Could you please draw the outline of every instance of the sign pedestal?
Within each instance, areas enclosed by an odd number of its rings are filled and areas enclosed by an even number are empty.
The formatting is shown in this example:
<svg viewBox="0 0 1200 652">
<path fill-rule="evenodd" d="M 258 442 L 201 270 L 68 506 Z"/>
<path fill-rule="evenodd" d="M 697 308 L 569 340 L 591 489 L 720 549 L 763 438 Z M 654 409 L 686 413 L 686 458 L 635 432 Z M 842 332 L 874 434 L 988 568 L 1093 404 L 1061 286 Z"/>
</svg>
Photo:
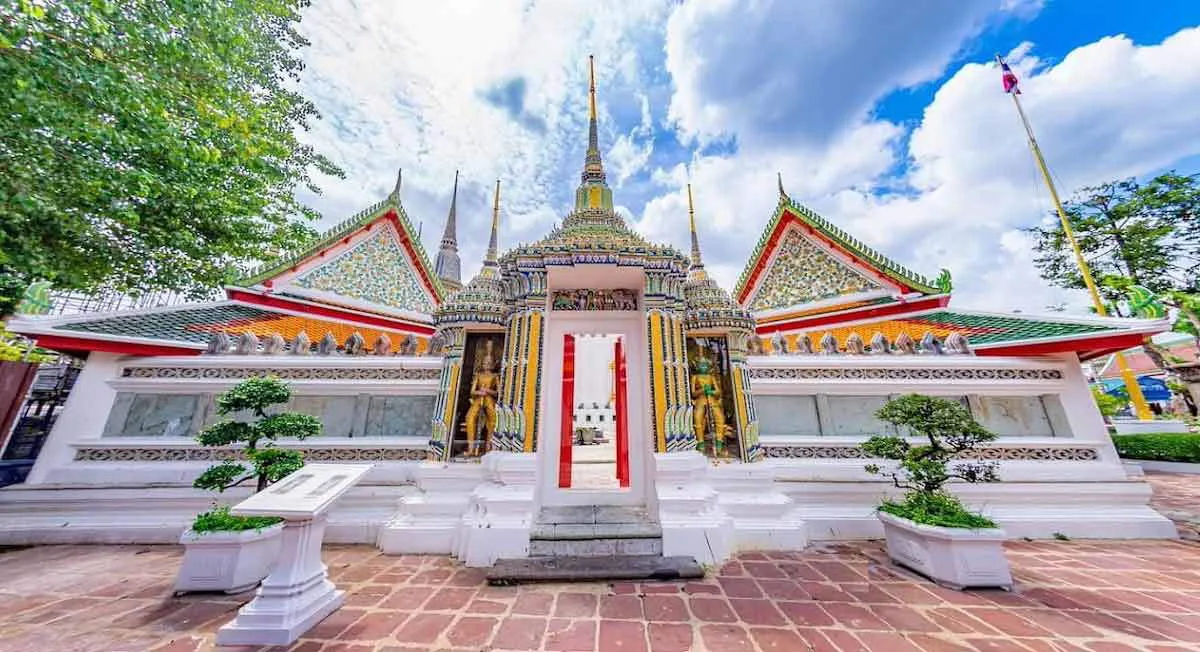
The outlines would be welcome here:
<svg viewBox="0 0 1200 652">
<path fill-rule="evenodd" d="M 333 502 L 361 479 L 373 465 L 310 464 L 284 478 L 268 489 L 251 497 L 231 510 L 234 515 L 281 517 L 285 519 L 279 559 L 274 569 L 262 583 L 253 600 L 240 609 L 237 616 L 218 631 L 216 641 L 218 645 L 288 645 L 343 604 L 344 596 L 327 577 L 326 567 L 321 558 L 321 546 L 326 524 L 326 512 Z"/>
</svg>

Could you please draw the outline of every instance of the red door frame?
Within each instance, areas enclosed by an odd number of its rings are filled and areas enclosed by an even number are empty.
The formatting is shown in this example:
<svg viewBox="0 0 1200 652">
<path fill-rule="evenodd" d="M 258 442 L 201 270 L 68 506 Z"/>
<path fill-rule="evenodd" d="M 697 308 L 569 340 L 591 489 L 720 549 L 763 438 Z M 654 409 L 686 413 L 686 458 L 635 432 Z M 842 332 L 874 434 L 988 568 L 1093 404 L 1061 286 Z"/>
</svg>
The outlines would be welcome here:
<svg viewBox="0 0 1200 652">
<path fill-rule="evenodd" d="M 615 371 L 614 376 L 615 392 L 616 444 L 616 471 L 617 479 L 621 488 L 628 488 L 630 484 L 629 453 L 627 403 L 627 378 L 626 361 L 621 337 L 616 339 L 615 346 Z"/>
<path fill-rule="evenodd" d="M 571 488 L 572 447 L 574 440 L 574 426 L 573 413 L 574 407 L 575 363 L 575 336 L 570 334 L 564 334 L 562 373 L 561 411 L 561 425 L 559 453 L 559 473 L 558 488 Z"/>
</svg>

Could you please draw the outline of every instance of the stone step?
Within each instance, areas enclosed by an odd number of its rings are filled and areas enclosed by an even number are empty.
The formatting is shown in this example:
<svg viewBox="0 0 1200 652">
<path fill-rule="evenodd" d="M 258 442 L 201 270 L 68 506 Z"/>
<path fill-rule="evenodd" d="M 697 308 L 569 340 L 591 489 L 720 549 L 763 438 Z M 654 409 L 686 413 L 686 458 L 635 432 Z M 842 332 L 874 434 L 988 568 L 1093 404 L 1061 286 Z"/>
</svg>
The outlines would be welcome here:
<svg viewBox="0 0 1200 652">
<path fill-rule="evenodd" d="M 659 555 L 641 555 L 615 558 L 609 557 L 532 557 L 524 559 L 500 559 L 487 572 L 487 583 L 497 586 L 537 582 L 573 582 L 658 580 L 667 581 L 702 578 L 705 572 L 693 557 L 663 557 Z"/>
<path fill-rule="evenodd" d="M 577 540 L 601 538 L 606 539 L 632 539 L 661 538 L 662 528 L 657 523 L 642 522 L 640 523 L 599 523 L 595 524 L 579 523 L 542 523 L 535 526 L 531 532 L 530 540 Z"/>
<path fill-rule="evenodd" d="M 540 557 L 602 557 L 648 555 L 661 555 L 663 550 L 661 537 L 652 538 L 598 538 L 576 539 L 531 539 L 529 545 L 530 555 Z"/>
<path fill-rule="evenodd" d="M 611 506 L 572 506 L 570 507 L 546 507 L 541 510 L 538 520 L 539 524 L 635 524 L 654 523 L 656 519 L 652 519 L 645 507 Z"/>
</svg>

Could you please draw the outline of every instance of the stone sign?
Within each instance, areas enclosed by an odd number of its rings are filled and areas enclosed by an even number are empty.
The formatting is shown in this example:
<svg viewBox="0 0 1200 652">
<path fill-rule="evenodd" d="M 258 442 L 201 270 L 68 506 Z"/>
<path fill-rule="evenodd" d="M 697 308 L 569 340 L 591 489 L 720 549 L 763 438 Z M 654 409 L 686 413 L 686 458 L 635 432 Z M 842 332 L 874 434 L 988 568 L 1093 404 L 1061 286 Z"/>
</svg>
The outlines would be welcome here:
<svg viewBox="0 0 1200 652">
<path fill-rule="evenodd" d="M 284 519 L 284 528 L 281 534 L 280 558 L 272 571 L 263 581 L 254 599 L 240 609 L 237 616 L 218 631 L 217 645 L 288 645 L 343 604 L 344 596 L 327 577 L 326 567 L 321 560 L 321 547 L 326 521 L 326 512 L 338 498 L 356 484 L 372 468 L 372 464 L 307 464 L 265 490 L 253 495 L 230 510 L 234 515 L 279 517 Z"/>
</svg>

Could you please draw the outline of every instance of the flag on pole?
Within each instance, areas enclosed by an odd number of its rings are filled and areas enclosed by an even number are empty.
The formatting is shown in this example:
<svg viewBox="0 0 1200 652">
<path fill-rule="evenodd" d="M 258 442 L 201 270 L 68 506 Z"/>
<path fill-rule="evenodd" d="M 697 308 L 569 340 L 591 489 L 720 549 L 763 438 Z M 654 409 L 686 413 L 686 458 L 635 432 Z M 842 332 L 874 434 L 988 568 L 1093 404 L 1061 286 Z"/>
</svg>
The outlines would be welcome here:
<svg viewBox="0 0 1200 652">
<path fill-rule="evenodd" d="M 1022 94 L 1018 85 L 1019 81 L 1017 77 L 1013 72 L 1007 63 L 1002 60 L 1000 62 L 1002 70 L 1002 82 L 1005 93 Z"/>
</svg>

